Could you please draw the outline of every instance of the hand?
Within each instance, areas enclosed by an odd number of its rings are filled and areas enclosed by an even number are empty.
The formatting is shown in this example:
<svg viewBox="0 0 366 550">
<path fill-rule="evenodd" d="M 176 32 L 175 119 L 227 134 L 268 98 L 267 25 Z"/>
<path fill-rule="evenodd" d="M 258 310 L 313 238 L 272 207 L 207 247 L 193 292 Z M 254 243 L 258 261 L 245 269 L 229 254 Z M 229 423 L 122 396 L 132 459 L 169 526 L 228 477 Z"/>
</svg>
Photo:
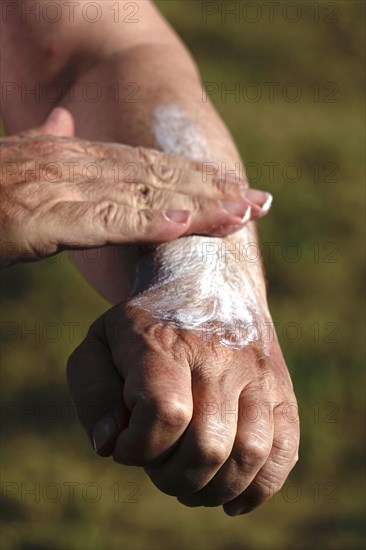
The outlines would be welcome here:
<svg viewBox="0 0 366 550">
<path fill-rule="evenodd" d="M 186 161 L 152 150 L 121 145 L 90 142 L 74 138 L 74 124 L 71 114 L 64 109 L 56 108 L 40 128 L 29 131 L 1 140 L 1 200 L 0 215 L 1 239 L 0 262 L 5 265 L 22 260 L 35 260 L 68 248 L 85 248 L 130 242 L 153 243 L 168 242 L 180 236 L 194 233 L 224 235 L 239 229 L 249 220 L 265 214 L 268 210 L 271 196 L 267 193 L 247 189 L 244 181 L 237 182 L 204 173 L 204 164 Z M 206 185 L 200 185 L 204 176 Z"/>
<path fill-rule="evenodd" d="M 252 343 L 240 349 L 234 349 L 222 344 L 216 339 L 208 341 L 201 332 L 178 329 L 160 322 L 133 306 L 120 304 L 111 309 L 94 323 L 87 337 L 71 356 L 68 365 L 68 383 L 81 421 L 99 455 L 112 456 L 117 463 L 143 466 L 154 483 L 161 491 L 178 497 L 179 501 L 189 506 L 222 506 L 229 516 L 247 513 L 278 491 L 297 460 L 299 433 L 296 400 L 289 375 L 277 341 L 269 342 L 268 357 L 263 352 L 263 342 Z"/>
</svg>

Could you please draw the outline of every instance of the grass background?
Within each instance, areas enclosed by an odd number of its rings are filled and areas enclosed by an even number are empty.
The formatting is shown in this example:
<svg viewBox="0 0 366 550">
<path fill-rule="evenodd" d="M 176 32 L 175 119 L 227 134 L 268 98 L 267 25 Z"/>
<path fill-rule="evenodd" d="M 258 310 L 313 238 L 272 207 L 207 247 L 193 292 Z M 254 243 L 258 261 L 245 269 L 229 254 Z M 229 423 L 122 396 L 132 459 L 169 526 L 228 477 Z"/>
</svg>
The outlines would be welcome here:
<svg viewBox="0 0 366 550">
<path fill-rule="evenodd" d="M 202 73 L 203 80 L 231 90 L 237 82 L 243 92 L 238 102 L 233 95 L 212 94 L 212 99 L 228 125 L 247 164 L 254 185 L 270 190 L 276 198 L 271 216 L 259 222 L 270 292 L 270 304 L 299 400 L 302 426 L 301 459 L 281 492 L 272 501 L 250 515 L 234 519 L 225 516 L 220 509 L 189 509 L 157 491 L 140 469 L 121 467 L 94 456 L 70 406 L 64 372 L 66 360 L 91 322 L 108 307 L 90 288 L 72 266 L 66 254 L 31 265 L 20 265 L 2 272 L 2 409 L 1 488 L 2 543 L 4 549 L 182 549 L 249 550 L 362 548 L 364 532 L 364 457 L 363 430 L 364 380 L 362 368 L 363 308 L 363 236 L 364 102 L 364 3 L 355 1 L 295 3 L 302 16 L 297 22 L 288 22 L 297 15 L 281 1 L 272 23 L 268 21 L 268 9 L 262 1 L 247 9 L 244 2 L 205 3 L 218 11 L 204 20 L 201 1 L 158 1 L 158 5 L 192 51 Z M 252 101 L 254 90 L 244 86 L 254 82 L 263 95 L 258 101 Z M 302 95 L 298 101 L 289 102 L 295 89 L 287 84 L 295 82 Z M 230 6 L 241 10 L 239 21 L 224 11 Z M 271 102 L 267 82 L 279 82 Z M 268 168 L 270 162 L 278 162 L 272 178 Z M 272 259 L 268 253 L 271 245 L 275 247 Z"/>
</svg>

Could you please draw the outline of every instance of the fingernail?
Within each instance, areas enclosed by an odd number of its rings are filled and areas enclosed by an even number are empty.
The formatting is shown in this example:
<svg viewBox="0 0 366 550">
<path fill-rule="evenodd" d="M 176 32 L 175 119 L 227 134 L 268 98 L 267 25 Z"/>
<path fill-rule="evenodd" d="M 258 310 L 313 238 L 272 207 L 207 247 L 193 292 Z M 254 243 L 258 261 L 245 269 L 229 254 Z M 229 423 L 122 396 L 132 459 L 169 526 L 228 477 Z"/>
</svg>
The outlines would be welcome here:
<svg viewBox="0 0 366 550">
<path fill-rule="evenodd" d="M 248 211 L 252 210 L 247 206 L 249 205 L 244 205 L 239 203 L 223 201 L 221 201 L 221 205 L 224 210 L 230 214 L 238 217 L 242 218 L 242 221 L 246 221 L 248 215 Z M 250 216 L 250 212 L 249 213 L 249 218 Z"/>
<path fill-rule="evenodd" d="M 262 210 L 265 212 L 267 212 L 270 208 L 273 200 L 273 196 L 269 193 L 268 192 L 268 196 L 265 202 L 262 206 Z"/>
<path fill-rule="evenodd" d="M 252 211 L 251 207 L 248 207 L 247 210 L 242 218 L 242 223 L 244 223 L 250 220 Z"/>
<path fill-rule="evenodd" d="M 98 453 L 115 434 L 118 428 L 116 420 L 112 414 L 108 414 L 101 419 L 94 427 L 93 432 L 93 445 L 96 452 Z"/>
<path fill-rule="evenodd" d="M 270 193 L 254 189 L 243 189 L 243 194 L 245 198 L 259 206 L 263 212 L 267 212 L 272 204 L 273 197 Z"/>
<path fill-rule="evenodd" d="M 173 221 L 174 223 L 185 224 L 187 223 L 189 218 L 190 212 L 187 210 L 169 210 L 163 212 L 164 217 L 170 221 Z"/>
</svg>

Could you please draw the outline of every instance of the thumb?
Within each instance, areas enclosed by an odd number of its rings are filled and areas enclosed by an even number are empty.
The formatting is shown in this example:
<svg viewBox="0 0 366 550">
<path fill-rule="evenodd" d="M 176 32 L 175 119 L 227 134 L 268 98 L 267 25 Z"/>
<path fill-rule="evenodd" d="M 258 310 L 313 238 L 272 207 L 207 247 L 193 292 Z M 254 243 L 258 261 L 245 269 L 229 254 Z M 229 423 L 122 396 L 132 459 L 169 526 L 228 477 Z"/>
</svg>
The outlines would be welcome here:
<svg viewBox="0 0 366 550">
<path fill-rule="evenodd" d="M 34 137 L 43 134 L 61 137 L 74 137 L 75 129 L 74 120 L 72 115 L 66 108 L 57 107 L 52 110 L 42 125 L 36 128 L 19 133 L 21 137 Z"/>
<path fill-rule="evenodd" d="M 116 441 L 120 433 L 128 425 L 129 412 L 124 404 L 123 397 L 123 381 L 114 366 L 110 351 L 104 342 L 100 333 L 102 328 L 102 318 L 94 323 L 86 338 L 70 357 L 67 366 L 67 377 L 69 389 L 79 418 L 96 452 L 102 456 L 109 456 L 113 453 Z"/>
</svg>

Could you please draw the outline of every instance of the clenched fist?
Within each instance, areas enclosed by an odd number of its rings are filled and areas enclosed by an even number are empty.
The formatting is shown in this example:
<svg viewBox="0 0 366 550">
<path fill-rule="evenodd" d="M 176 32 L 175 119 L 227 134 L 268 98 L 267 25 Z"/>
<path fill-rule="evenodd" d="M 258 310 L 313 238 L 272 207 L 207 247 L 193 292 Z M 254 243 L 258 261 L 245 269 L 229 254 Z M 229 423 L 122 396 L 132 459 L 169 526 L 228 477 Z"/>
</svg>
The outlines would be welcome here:
<svg viewBox="0 0 366 550">
<path fill-rule="evenodd" d="M 299 424 L 296 412 L 296 400 L 288 372 L 276 339 L 269 343 L 268 355 L 263 353 L 263 342 L 253 342 L 237 350 L 222 344 L 216 336 L 206 340 L 199 331 L 183 330 L 159 321 L 132 305 L 120 304 L 111 309 L 94 323 L 87 337 L 71 356 L 68 366 L 68 383 L 81 421 L 98 453 L 103 456 L 112 456 L 117 463 L 143 466 L 155 485 L 165 493 L 177 496 L 179 501 L 189 506 L 223 506 L 227 514 L 236 515 L 248 512 L 279 490 L 297 459 L 299 439 Z"/>
<path fill-rule="evenodd" d="M 53 254 L 64 249 L 76 249 L 124 243 L 162 243 L 193 233 L 216 235 L 226 235 L 241 228 L 249 220 L 265 214 L 269 208 L 270 196 L 264 192 L 246 189 L 246 183 L 207 173 L 204 164 L 186 161 L 157 151 L 116 144 L 91 142 L 75 138 L 72 115 L 65 109 L 56 108 L 42 127 L 1 140 L 1 152 L 0 261 L 3 266 L 22 260 L 33 260 Z M 204 177 L 205 185 L 200 185 Z"/>
</svg>

